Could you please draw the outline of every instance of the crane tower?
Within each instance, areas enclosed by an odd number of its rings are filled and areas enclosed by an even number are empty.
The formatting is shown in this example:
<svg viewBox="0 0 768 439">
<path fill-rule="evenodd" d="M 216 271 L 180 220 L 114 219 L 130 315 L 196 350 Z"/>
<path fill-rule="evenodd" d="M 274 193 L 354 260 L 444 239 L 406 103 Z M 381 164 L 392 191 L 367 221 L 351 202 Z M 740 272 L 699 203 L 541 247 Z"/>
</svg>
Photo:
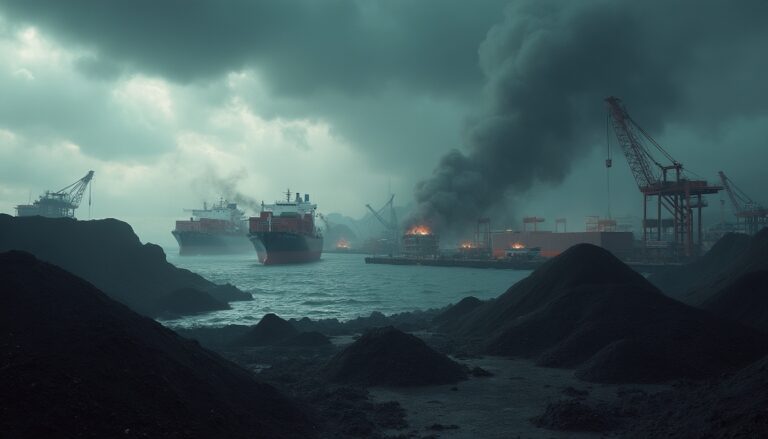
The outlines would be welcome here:
<svg viewBox="0 0 768 439">
<path fill-rule="evenodd" d="M 18 205 L 16 208 L 18 217 L 29 216 L 40 216 L 56 218 L 66 217 L 70 218 L 74 218 L 74 212 L 79 206 L 85 191 L 93 177 L 94 171 L 90 170 L 84 177 L 73 183 L 57 191 L 47 191 L 31 204 L 25 205 Z"/>
<path fill-rule="evenodd" d="M 683 165 L 675 159 L 631 118 L 621 100 L 616 97 L 605 98 L 608 108 L 608 118 L 638 186 L 643 196 L 643 240 L 645 249 L 662 249 L 668 246 L 672 248 L 674 256 L 691 257 L 699 253 L 702 241 L 702 208 L 707 205 L 704 195 L 718 193 L 723 187 L 708 184 L 706 180 L 692 180 L 685 175 Z M 654 149 L 661 159 L 651 153 Z M 664 212 L 672 217 L 662 218 Z M 649 213 L 649 199 L 652 205 Z"/>
</svg>

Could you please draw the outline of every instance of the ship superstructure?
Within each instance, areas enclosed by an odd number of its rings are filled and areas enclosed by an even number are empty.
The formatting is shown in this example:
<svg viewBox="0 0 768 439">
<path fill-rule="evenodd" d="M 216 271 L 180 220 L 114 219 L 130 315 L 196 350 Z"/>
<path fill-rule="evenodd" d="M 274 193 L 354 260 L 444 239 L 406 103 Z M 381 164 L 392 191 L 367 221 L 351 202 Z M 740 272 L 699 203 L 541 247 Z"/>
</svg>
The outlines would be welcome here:
<svg viewBox="0 0 768 439">
<path fill-rule="evenodd" d="M 259 216 L 250 218 L 249 223 L 249 236 L 257 253 L 260 262 L 266 265 L 286 264 L 310 262 L 319 260 L 322 252 L 323 238 L 314 221 L 316 214 L 317 205 L 310 202 L 309 194 L 304 194 L 303 199 L 300 193 L 295 193 L 295 198 L 291 199 L 291 192 L 287 191 L 285 201 L 277 201 L 273 204 L 262 204 L 262 208 Z"/>
<path fill-rule="evenodd" d="M 194 209 L 188 210 L 193 215 L 187 220 L 176 221 L 176 226 L 172 233 L 179 244 L 180 254 L 184 255 L 207 254 L 227 254 L 252 252 L 252 247 L 247 237 L 248 227 L 244 211 L 238 209 L 237 204 L 229 202 L 223 198 L 210 207 L 205 203 L 202 209 Z"/>
</svg>

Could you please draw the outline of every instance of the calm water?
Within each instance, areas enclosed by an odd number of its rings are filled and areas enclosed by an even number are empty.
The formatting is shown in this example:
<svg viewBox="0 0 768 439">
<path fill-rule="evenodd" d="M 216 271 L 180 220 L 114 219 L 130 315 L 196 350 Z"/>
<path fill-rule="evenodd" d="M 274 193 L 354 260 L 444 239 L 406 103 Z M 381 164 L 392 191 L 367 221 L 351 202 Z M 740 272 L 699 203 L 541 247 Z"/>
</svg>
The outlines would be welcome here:
<svg viewBox="0 0 768 439">
<path fill-rule="evenodd" d="M 231 303 L 232 309 L 162 321 L 169 326 L 222 326 L 228 324 L 256 324 L 265 313 L 273 312 L 285 318 L 336 318 L 343 320 L 369 315 L 373 310 L 388 314 L 419 309 L 440 308 L 470 295 L 485 299 L 498 296 L 514 283 L 528 275 L 528 271 L 411 266 L 369 265 L 364 263 L 364 255 L 346 254 L 323 254 L 321 262 L 301 265 L 265 266 L 258 264 L 254 255 L 222 256 L 179 256 L 175 249 L 167 249 L 169 262 L 200 274 L 216 283 L 228 282 L 254 295 L 253 301 Z"/>
</svg>

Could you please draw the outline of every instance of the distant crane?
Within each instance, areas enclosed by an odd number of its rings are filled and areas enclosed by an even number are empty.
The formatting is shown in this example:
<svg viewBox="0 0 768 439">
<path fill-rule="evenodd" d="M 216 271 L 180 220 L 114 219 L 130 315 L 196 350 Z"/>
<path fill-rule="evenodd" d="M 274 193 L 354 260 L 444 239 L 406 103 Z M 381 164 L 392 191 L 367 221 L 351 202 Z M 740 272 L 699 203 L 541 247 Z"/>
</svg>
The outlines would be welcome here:
<svg viewBox="0 0 768 439">
<path fill-rule="evenodd" d="M 768 224 L 768 210 L 754 201 L 731 180 L 723 171 L 719 171 L 719 176 L 723 186 L 730 199 L 734 213 L 737 218 L 737 223 L 740 219 L 744 219 L 745 231 L 751 235 L 757 233 L 757 231 Z"/>
<path fill-rule="evenodd" d="M 73 183 L 55 192 L 47 191 L 30 205 L 18 205 L 16 208 L 18 217 L 36 215 L 55 218 L 64 217 L 74 218 L 74 212 L 79 206 L 81 202 L 85 191 L 94 176 L 94 171 L 90 170 L 84 177 Z M 89 207 L 90 205 L 90 195 L 89 197 Z"/>
<path fill-rule="evenodd" d="M 688 257 L 694 256 L 700 249 L 702 237 L 701 208 L 707 205 L 703 195 L 718 193 L 723 187 L 710 185 L 705 180 L 692 180 L 687 178 L 684 173 L 683 165 L 674 158 L 630 117 L 621 100 L 616 97 L 605 98 L 608 108 L 608 120 L 613 129 L 638 186 L 644 198 L 643 213 L 643 240 L 646 249 L 660 246 L 664 243 L 663 231 L 672 229 L 672 243 L 676 251 Z M 656 218 L 648 218 L 648 199 L 656 196 Z M 662 220 L 662 208 L 671 214 L 673 218 Z M 655 158 L 647 144 L 663 156 L 660 160 Z M 697 218 L 694 218 L 693 209 L 697 209 Z M 693 240 L 695 227 L 697 239 Z M 605 165 L 610 168 L 610 159 Z"/>
<path fill-rule="evenodd" d="M 382 208 L 377 211 L 370 204 L 366 204 L 367 208 L 372 214 L 385 228 L 387 234 L 392 241 L 393 253 L 397 253 L 399 245 L 398 244 L 400 240 L 400 229 L 393 203 L 395 195 L 393 193 Z M 386 209 L 389 209 L 389 220 L 384 217 Z"/>
</svg>

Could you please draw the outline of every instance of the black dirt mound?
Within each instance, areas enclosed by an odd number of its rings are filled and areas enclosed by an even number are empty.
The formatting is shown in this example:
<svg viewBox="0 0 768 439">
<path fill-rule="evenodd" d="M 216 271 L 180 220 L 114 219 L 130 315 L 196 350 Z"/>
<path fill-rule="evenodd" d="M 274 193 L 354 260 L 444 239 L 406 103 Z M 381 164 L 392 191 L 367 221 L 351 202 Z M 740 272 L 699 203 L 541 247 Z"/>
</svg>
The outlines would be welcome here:
<svg viewBox="0 0 768 439">
<path fill-rule="evenodd" d="M 333 358 L 326 367 L 326 375 L 331 381 L 352 383 L 366 385 L 401 386 L 411 386 L 445 384 L 454 383 L 467 378 L 467 372 L 463 367 L 446 356 L 435 351 L 418 338 L 391 327 L 386 327 L 373 330 L 365 334 Z"/>
<path fill-rule="evenodd" d="M 684 387 L 628 402 L 634 412 L 640 413 L 628 432 L 621 434 L 625 437 L 650 438 L 691 438 L 759 438 L 768 437 L 768 357 L 765 357 L 730 377 L 717 382 Z"/>
<path fill-rule="evenodd" d="M 582 367 L 578 374 L 585 379 L 608 382 L 658 382 L 678 378 L 702 378 L 738 368 L 762 356 L 768 349 L 765 336 L 753 330 L 721 319 L 666 297 L 642 277 L 606 251 L 591 245 L 580 245 L 571 248 L 517 284 L 496 300 L 482 305 L 470 313 L 460 325 L 459 335 L 485 340 L 485 353 L 537 357 L 540 365 L 554 367 Z"/>
<path fill-rule="evenodd" d="M 302 332 L 294 336 L 288 338 L 280 342 L 280 346 L 299 347 L 319 347 L 332 345 L 330 339 L 326 336 L 318 332 Z"/>
<path fill-rule="evenodd" d="M 160 297 L 156 303 L 163 312 L 163 316 L 169 316 L 190 314 L 215 310 L 221 310 L 230 309 L 230 306 L 213 298 L 210 294 L 191 288 L 182 288 Z"/>
<path fill-rule="evenodd" d="M 759 270 L 742 275 L 710 299 L 704 303 L 704 308 L 722 317 L 739 322 L 768 333 L 768 270 Z"/>
<path fill-rule="evenodd" d="M 84 280 L 22 252 L 0 253 L 0 394 L 5 402 L 0 408 L 0 429 L 5 437 L 302 437 L 312 434 L 311 427 L 302 412 L 270 386 L 255 381 L 250 373 L 172 332 L 153 320 L 139 315 L 111 299 Z"/>
<path fill-rule="evenodd" d="M 275 345 L 299 334 L 299 331 L 289 322 L 272 313 L 268 313 L 263 317 L 259 323 L 237 340 L 236 344 L 244 346 L 260 346 Z"/>
<path fill-rule="evenodd" d="M 433 318 L 433 323 L 437 324 L 441 329 L 445 330 L 447 329 L 476 308 L 483 304 L 483 301 L 473 296 L 469 296 L 464 298 L 456 304 L 451 306 L 446 310 Z M 446 325 L 446 329 L 442 327 Z"/>
<path fill-rule="evenodd" d="M 730 233 L 723 236 L 708 252 L 698 259 L 684 266 L 671 268 L 651 275 L 648 280 L 669 296 L 693 305 L 700 304 L 703 300 L 695 291 L 714 283 L 727 272 L 734 268 L 747 250 L 750 244 L 749 236 L 742 234 Z"/>
<path fill-rule="evenodd" d="M 706 303 L 746 274 L 762 270 L 768 270 L 768 228 L 764 228 L 751 238 L 744 235 L 726 235 L 703 257 L 691 263 L 673 270 L 655 281 L 666 293 L 692 305 L 702 307 Z"/>
<path fill-rule="evenodd" d="M 82 221 L 66 218 L 16 217 L 0 214 L 0 251 L 19 250 L 30 252 L 40 259 L 59 266 L 72 273 L 85 279 L 115 299 L 143 314 L 156 317 L 173 310 L 166 308 L 183 308 L 187 299 L 202 305 L 200 294 L 190 297 L 177 295 L 175 301 L 161 299 L 166 295 L 187 287 L 210 295 L 218 302 L 206 301 L 212 306 L 210 310 L 220 309 L 220 303 L 235 300 L 250 300 L 251 296 L 231 286 L 218 286 L 196 274 L 184 269 L 180 269 L 167 262 L 163 250 L 155 244 L 142 244 L 128 224 L 114 219 Z M 195 306 L 195 312 L 202 310 Z"/>
<path fill-rule="evenodd" d="M 614 423 L 606 413 L 606 410 L 591 406 L 578 400 L 562 400 L 548 404 L 543 414 L 531 420 L 536 426 L 556 430 L 576 432 L 604 432 L 614 428 Z"/>
</svg>

